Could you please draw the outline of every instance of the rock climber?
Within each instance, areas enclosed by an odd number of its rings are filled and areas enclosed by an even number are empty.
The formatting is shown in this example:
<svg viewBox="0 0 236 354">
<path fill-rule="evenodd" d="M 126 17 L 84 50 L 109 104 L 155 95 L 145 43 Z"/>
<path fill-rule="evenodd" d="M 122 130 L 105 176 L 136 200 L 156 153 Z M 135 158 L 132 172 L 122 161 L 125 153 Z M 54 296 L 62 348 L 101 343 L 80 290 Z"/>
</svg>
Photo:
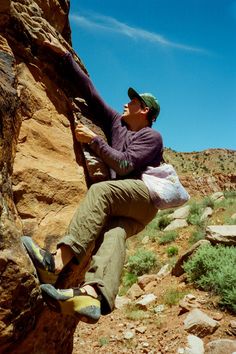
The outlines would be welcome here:
<svg viewBox="0 0 236 354">
<path fill-rule="evenodd" d="M 124 105 L 123 113 L 119 114 L 105 103 L 96 90 L 91 80 L 82 70 L 73 58 L 72 54 L 63 47 L 56 39 L 52 37 L 43 44 L 63 61 L 66 74 L 73 79 L 86 101 L 91 115 L 102 122 L 106 130 L 110 132 L 111 145 L 83 124 L 78 124 L 75 129 L 75 137 L 80 143 L 89 144 L 90 149 L 110 168 L 110 180 L 96 183 L 90 187 L 84 200 L 76 211 L 64 236 L 58 243 L 55 255 L 41 248 L 35 243 L 31 237 L 23 236 L 22 241 L 36 269 L 41 285 L 41 291 L 46 302 L 51 309 L 78 317 L 82 321 L 93 323 L 97 322 L 101 315 L 109 314 L 113 309 L 115 298 L 118 292 L 122 270 L 125 260 L 125 242 L 127 238 L 141 231 L 155 216 L 158 209 L 158 199 L 153 195 L 150 185 L 146 185 L 142 179 L 143 172 L 149 167 L 157 167 L 162 163 L 163 145 L 161 134 L 153 129 L 152 125 L 160 113 L 160 106 L 157 99 L 150 93 L 139 94 L 133 87 L 128 89 L 129 102 Z M 64 267 L 74 258 L 80 263 L 89 247 L 93 247 L 97 239 L 101 240 L 100 247 L 92 258 L 90 266 L 80 287 L 68 289 L 56 289 L 55 284 L 57 279 Z"/>
</svg>

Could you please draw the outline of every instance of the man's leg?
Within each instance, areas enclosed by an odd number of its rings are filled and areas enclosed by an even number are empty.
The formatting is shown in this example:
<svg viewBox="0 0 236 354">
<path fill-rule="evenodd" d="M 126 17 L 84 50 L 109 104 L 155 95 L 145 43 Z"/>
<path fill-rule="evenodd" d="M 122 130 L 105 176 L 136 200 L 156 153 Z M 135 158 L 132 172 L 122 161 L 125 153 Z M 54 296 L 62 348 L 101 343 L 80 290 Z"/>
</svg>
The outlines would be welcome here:
<svg viewBox="0 0 236 354">
<path fill-rule="evenodd" d="M 101 182 L 91 186 L 84 200 L 76 212 L 70 224 L 66 235 L 60 241 L 57 246 L 59 248 L 63 245 L 68 246 L 79 260 L 83 257 L 87 250 L 96 240 L 111 217 L 125 217 L 130 218 L 140 224 L 145 225 L 154 217 L 156 210 L 152 203 L 146 185 L 140 180 L 128 179 L 126 180 Z"/>
<path fill-rule="evenodd" d="M 83 287 L 88 288 L 88 284 L 95 288 L 95 290 L 102 295 L 102 307 L 101 305 L 102 314 L 106 314 L 113 310 L 115 298 L 118 292 L 122 272 L 125 260 L 126 246 L 126 239 L 131 236 L 136 234 L 144 228 L 144 225 L 137 222 L 129 218 L 122 217 L 118 218 L 114 218 L 109 226 L 109 230 L 105 232 L 103 241 L 97 252 L 92 259 L 91 265 L 85 276 L 85 282 Z"/>
<path fill-rule="evenodd" d="M 69 261 L 75 256 L 80 261 L 86 252 L 88 248 L 92 247 L 96 240 L 99 236 L 107 222 L 114 216 L 122 216 L 131 218 L 137 222 L 144 225 L 152 219 L 155 212 L 155 208 L 151 201 L 147 188 L 141 180 L 128 179 L 126 180 L 101 182 L 93 185 L 89 190 L 84 200 L 76 212 L 71 222 L 67 233 L 57 245 L 58 249 L 56 255 L 54 256 L 40 249 L 33 241 L 30 237 L 24 237 L 22 240 L 37 269 L 41 282 L 55 282 L 54 277 L 54 273 L 58 274 Z M 150 207 L 153 210 L 150 217 Z"/>
<path fill-rule="evenodd" d="M 142 181 L 136 180 L 126 180 L 124 181 L 103 182 L 94 186 L 84 201 L 82 208 L 78 209 L 69 227 L 69 233 L 66 237 L 62 239 L 58 246 L 65 245 L 69 246 L 73 251 L 79 260 L 83 256 L 88 246 L 95 242 L 105 225 L 108 221 L 113 222 L 113 226 L 106 224 L 109 229 L 105 234 L 103 242 L 98 251 L 89 270 L 86 275 L 85 283 L 83 287 L 79 289 L 58 290 L 49 285 L 41 285 L 42 293 L 47 297 L 47 303 L 54 309 L 58 307 L 61 312 L 75 314 L 84 320 L 93 321 L 97 321 L 102 313 L 108 313 L 114 308 L 114 300 L 118 290 L 120 278 L 123 267 L 125 256 L 125 239 L 143 229 L 146 224 L 153 219 L 157 211 L 151 202 L 147 188 Z"/>
</svg>

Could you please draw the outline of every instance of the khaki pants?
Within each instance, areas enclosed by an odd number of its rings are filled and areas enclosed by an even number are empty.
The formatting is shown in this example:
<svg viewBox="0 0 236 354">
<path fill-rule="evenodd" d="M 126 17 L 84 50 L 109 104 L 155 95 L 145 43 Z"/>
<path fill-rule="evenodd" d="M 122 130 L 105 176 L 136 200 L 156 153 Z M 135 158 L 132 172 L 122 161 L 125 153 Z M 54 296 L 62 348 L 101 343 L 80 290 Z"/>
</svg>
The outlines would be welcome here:
<svg viewBox="0 0 236 354">
<path fill-rule="evenodd" d="M 114 301 L 118 291 L 122 271 L 125 259 L 125 242 L 127 238 L 140 232 L 154 217 L 157 211 L 156 207 L 151 202 L 148 190 L 144 183 L 140 180 L 130 179 L 120 180 L 100 182 L 91 186 L 84 200 L 75 213 L 69 226 L 67 233 L 58 244 L 58 248 L 62 243 L 70 246 L 78 260 L 80 261 L 89 247 L 94 247 L 96 240 L 100 240 L 101 244 L 98 250 L 92 259 L 91 265 L 85 277 L 85 284 L 95 284 L 102 295 L 102 313 L 105 314 L 110 312 L 114 307 Z"/>
</svg>

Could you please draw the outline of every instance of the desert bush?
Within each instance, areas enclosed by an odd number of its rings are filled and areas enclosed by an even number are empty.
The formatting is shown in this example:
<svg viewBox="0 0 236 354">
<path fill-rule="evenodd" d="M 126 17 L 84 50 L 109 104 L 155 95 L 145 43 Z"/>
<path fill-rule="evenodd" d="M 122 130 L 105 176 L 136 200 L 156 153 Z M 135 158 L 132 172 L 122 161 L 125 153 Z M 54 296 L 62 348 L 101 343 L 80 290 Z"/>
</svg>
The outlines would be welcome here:
<svg viewBox="0 0 236 354">
<path fill-rule="evenodd" d="M 146 227 L 149 229 L 159 230 L 158 229 L 158 219 L 156 216 Z"/>
<path fill-rule="evenodd" d="M 129 289 L 133 284 L 137 282 L 137 280 L 138 276 L 132 273 L 128 272 L 125 270 L 123 273 L 123 275 L 121 281 L 121 285 L 119 291 L 119 295 L 122 296 L 126 294 Z"/>
<path fill-rule="evenodd" d="M 101 346 L 101 347 L 106 345 L 109 344 L 109 338 L 105 337 L 101 337 L 100 339 L 99 337 L 98 343 L 99 341 L 99 346 Z"/>
<path fill-rule="evenodd" d="M 231 225 L 236 225 L 236 217 L 232 218 L 233 217 L 226 217 L 224 221 L 224 224 Z"/>
<path fill-rule="evenodd" d="M 156 266 L 157 266 L 157 258 L 155 253 L 149 250 L 142 249 L 138 249 L 135 254 L 131 256 L 128 258 L 127 269 L 129 272 L 138 276 L 147 273 Z"/>
<path fill-rule="evenodd" d="M 125 307 L 125 317 L 130 320 L 137 321 L 139 321 L 149 317 L 149 316 L 148 312 L 140 308 L 140 306 L 136 304 L 127 304 Z"/>
<path fill-rule="evenodd" d="M 196 230 L 192 232 L 192 233 L 189 239 L 189 242 L 191 245 L 199 241 L 200 240 L 205 238 L 205 230 L 199 228 L 199 229 Z"/>
<path fill-rule="evenodd" d="M 158 228 L 161 230 L 165 229 L 170 223 L 171 222 L 170 217 L 169 219 L 167 215 L 165 215 L 161 216 L 158 220 Z"/>
<path fill-rule="evenodd" d="M 176 305 L 179 301 L 179 300 L 183 298 L 185 294 L 185 292 L 182 292 L 177 289 L 174 288 L 170 288 L 165 292 L 163 300 L 166 305 L 171 306 Z"/>
<path fill-rule="evenodd" d="M 172 246 L 168 247 L 166 251 L 168 256 L 169 257 L 170 257 L 174 256 L 178 254 L 178 247 L 176 246 Z"/>
<path fill-rule="evenodd" d="M 195 225 L 199 227 L 203 227 L 204 226 L 204 222 L 205 221 L 201 220 L 201 217 L 203 209 L 201 203 L 199 203 L 193 202 L 190 206 L 189 214 L 187 218 L 187 222 L 190 224 Z"/>
<path fill-rule="evenodd" d="M 208 196 L 206 197 L 202 200 L 201 205 L 202 208 L 211 207 L 213 210 L 214 206 L 214 202 L 211 198 L 211 197 Z"/>
<path fill-rule="evenodd" d="M 130 287 L 135 283 L 136 283 L 138 276 L 134 274 L 129 272 L 125 272 L 123 278 L 122 277 L 122 282 L 124 286 L 129 288 Z"/>
<path fill-rule="evenodd" d="M 206 291 L 211 291 L 215 294 L 220 296 L 220 304 L 226 307 L 236 313 L 236 293 L 235 289 L 236 279 L 236 247 L 228 247 L 221 245 L 216 246 L 208 245 L 204 245 L 198 249 L 198 250 L 184 265 L 184 269 L 187 274 L 188 279 L 202 289 Z"/>
<path fill-rule="evenodd" d="M 232 198 L 236 198 L 236 191 L 234 190 L 230 190 L 228 191 L 224 191 L 223 193 L 225 198 L 228 199 Z"/>
<path fill-rule="evenodd" d="M 178 236 L 178 235 L 177 231 L 173 230 L 174 231 L 168 231 L 166 232 L 162 235 L 161 236 L 158 241 L 159 244 L 164 244 L 162 245 L 167 244 L 173 242 Z"/>
</svg>

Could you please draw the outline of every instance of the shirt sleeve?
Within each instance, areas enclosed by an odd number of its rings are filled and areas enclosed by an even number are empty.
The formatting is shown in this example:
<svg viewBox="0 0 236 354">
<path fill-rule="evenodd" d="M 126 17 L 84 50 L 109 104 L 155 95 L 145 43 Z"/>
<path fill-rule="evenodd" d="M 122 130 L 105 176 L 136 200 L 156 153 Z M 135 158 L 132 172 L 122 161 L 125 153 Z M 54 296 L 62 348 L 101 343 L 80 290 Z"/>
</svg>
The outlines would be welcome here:
<svg viewBox="0 0 236 354">
<path fill-rule="evenodd" d="M 160 135 L 156 135 L 150 134 L 148 131 L 142 134 L 137 133 L 137 134 L 124 152 L 118 151 L 111 147 L 101 138 L 97 136 L 92 141 L 90 145 L 93 151 L 111 168 L 120 176 L 125 176 L 133 172 L 143 171 L 152 161 L 159 159 L 154 157 L 157 155 L 161 156 L 162 152 L 162 140 Z"/>
<path fill-rule="evenodd" d="M 96 117 L 96 119 L 100 120 L 104 122 L 108 120 L 112 120 L 117 113 L 116 111 L 106 104 L 97 91 L 93 84 L 91 80 L 83 71 L 78 64 L 74 59 L 70 52 L 67 52 L 62 58 L 66 70 L 69 76 L 78 87 L 87 103 L 90 113 Z"/>
</svg>

